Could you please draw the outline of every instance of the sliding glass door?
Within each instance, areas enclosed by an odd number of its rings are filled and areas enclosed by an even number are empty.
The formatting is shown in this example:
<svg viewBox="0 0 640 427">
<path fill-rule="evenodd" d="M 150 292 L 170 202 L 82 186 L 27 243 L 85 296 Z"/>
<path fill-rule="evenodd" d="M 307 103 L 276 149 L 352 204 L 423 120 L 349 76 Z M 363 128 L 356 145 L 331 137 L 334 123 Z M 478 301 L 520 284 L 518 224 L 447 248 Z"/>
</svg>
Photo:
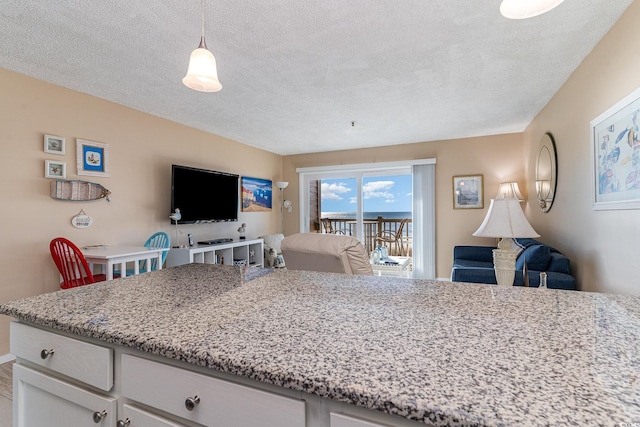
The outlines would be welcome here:
<svg viewBox="0 0 640 427">
<path fill-rule="evenodd" d="M 433 174 L 427 176 L 426 180 L 421 174 L 419 182 L 413 182 L 417 168 L 423 165 L 433 169 L 435 165 L 434 159 L 420 161 L 361 165 L 343 165 L 334 167 L 312 168 L 301 168 L 296 171 L 300 174 L 300 191 L 301 209 L 300 214 L 301 232 L 329 233 L 350 235 L 359 239 L 368 251 L 375 249 L 377 245 L 387 248 L 389 255 L 411 257 L 427 253 L 431 259 L 419 261 L 420 271 L 419 277 L 425 277 L 424 267 L 435 264 L 435 255 L 431 247 L 434 241 L 434 214 L 424 215 L 425 205 L 432 211 L 435 199 L 433 190 L 434 184 Z M 430 235 L 416 239 L 420 247 L 415 247 L 416 241 L 413 234 L 416 228 Z M 415 205 L 419 208 L 420 213 L 419 218 L 414 218 Z M 417 219 L 421 222 L 427 220 L 428 224 L 415 223 Z M 420 188 L 419 194 L 414 193 L 414 188 Z"/>
</svg>

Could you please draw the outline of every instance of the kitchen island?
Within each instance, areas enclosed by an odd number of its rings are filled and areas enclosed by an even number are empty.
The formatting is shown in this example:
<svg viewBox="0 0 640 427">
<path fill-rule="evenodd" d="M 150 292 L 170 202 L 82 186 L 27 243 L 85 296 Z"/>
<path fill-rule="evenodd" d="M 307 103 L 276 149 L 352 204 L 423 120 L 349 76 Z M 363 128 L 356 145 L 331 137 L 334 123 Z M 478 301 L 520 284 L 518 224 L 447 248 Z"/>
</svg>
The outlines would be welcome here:
<svg viewBox="0 0 640 427">
<path fill-rule="evenodd" d="M 139 403 L 142 409 L 156 409 L 174 423 L 152 425 L 191 425 L 189 419 L 204 425 L 219 425 L 206 418 L 185 418 L 174 409 L 161 407 L 135 391 L 136 384 L 127 384 L 129 378 L 144 370 L 147 362 L 164 362 L 185 372 L 210 375 L 287 400 L 282 404 L 296 416 L 303 410 L 302 426 L 508 426 L 615 425 L 640 421 L 640 298 L 608 294 L 416 280 L 400 278 L 257 269 L 199 264 L 193 264 L 1 304 L 0 313 L 18 318 L 18 326 L 30 326 L 113 350 L 114 384 L 90 385 L 90 390 L 114 399 L 118 413 Z M 18 365 L 32 366 L 36 362 L 18 357 Z M 75 385 L 76 381 L 64 372 L 61 378 Z M 245 412 L 257 411 L 247 399 Z"/>
</svg>

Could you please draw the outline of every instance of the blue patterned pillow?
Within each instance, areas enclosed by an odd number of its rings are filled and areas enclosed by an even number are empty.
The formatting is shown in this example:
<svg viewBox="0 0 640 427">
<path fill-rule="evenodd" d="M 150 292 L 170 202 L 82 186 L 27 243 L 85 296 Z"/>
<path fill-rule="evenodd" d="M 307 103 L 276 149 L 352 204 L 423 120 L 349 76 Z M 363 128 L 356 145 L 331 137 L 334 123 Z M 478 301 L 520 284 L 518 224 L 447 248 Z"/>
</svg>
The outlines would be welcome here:
<svg viewBox="0 0 640 427">
<path fill-rule="evenodd" d="M 521 252 L 516 261 L 516 270 L 522 270 L 526 258 L 527 267 L 529 270 L 536 271 L 545 271 L 551 259 L 550 250 L 548 246 L 540 244 L 528 246 L 524 251 Z"/>
</svg>

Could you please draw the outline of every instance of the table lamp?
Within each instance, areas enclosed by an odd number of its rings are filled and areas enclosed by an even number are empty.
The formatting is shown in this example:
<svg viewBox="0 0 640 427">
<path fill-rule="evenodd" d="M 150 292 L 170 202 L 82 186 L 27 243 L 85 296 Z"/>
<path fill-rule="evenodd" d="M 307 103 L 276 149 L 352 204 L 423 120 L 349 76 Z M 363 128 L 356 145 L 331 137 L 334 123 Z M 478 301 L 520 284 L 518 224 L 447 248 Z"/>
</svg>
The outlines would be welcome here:
<svg viewBox="0 0 640 427">
<path fill-rule="evenodd" d="M 478 229 L 474 232 L 473 236 L 482 237 L 501 238 L 497 249 L 493 249 L 494 269 L 498 285 L 512 286 L 515 278 L 515 264 L 517 256 L 521 248 L 514 242 L 513 238 L 529 238 L 540 237 L 528 222 L 520 206 L 518 199 L 512 198 L 492 199 L 486 217 Z"/>
</svg>

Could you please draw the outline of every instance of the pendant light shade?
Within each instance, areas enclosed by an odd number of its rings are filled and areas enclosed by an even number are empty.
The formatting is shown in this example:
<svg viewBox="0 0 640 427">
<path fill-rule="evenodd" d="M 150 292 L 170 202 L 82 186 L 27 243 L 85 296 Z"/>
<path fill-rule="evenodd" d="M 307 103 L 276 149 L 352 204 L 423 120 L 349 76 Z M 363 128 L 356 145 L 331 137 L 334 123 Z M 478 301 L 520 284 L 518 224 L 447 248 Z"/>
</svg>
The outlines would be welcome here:
<svg viewBox="0 0 640 427">
<path fill-rule="evenodd" d="M 549 11 L 561 4 L 565 0 L 503 0 L 500 7 L 501 14 L 507 18 L 512 19 L 524 19 L 537 16 Z"/>
<path fill-rule="evenodd" d="M 212 53 L 207 48 L 204 36 L 204 0 L 201 0 L 202 32 L 200 43 L 198 47 L 191 54 L 189 63 L 187 73 L 182 80 L 183 84 L 191 89 L 202 92 L 216 92 L 222 89 L 222 86 L 218 79 L 216 59 Z"/>
</svg>

